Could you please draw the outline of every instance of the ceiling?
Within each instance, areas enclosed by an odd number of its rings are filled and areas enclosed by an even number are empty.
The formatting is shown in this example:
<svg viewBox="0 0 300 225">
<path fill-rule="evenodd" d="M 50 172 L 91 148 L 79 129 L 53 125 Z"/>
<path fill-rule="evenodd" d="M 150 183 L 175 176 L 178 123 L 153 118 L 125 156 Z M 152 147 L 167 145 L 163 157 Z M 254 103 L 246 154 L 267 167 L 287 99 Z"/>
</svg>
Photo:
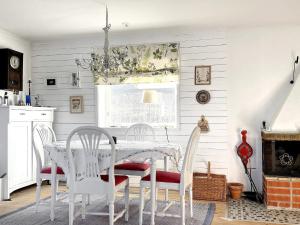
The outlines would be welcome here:
<svg viewBox="0 0 300 225">
<path fill-rule="evenodd" d="M 300 24 L 300 0 L 106 0 L 22 0 L 0 0 L 0 28 L 5 29 L 22 37 L 31 40 L 36 40 L 56 38 L 66 36 L 85 34 L 98 33 L 105 23 L 105 3 L 109 8 L 109 19 L 112 26 L 112 30 L 116 31 L 128 29 L 132 30 L 184 26 L 215 27 L 260 26 L 290 24 Z M 126 29 L 123 23 L 128 23 L 129 27 Z"/>
</svg>

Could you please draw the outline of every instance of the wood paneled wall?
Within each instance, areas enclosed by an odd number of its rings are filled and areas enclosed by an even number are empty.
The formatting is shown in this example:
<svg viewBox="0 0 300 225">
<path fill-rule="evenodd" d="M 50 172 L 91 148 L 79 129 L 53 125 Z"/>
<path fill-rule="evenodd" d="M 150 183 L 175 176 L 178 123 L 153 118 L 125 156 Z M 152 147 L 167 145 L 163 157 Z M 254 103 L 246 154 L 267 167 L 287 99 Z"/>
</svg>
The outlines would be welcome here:
<svg viewBox="0 0 300 225">
<path fill-rule="evenodd" d="M 169 137 L 170 141 L 180 143 L 184 148 L 188 140 L 190 133 L 202 114 L 206 116 L 210 124 L 210 132 L 201 136 L 200 144 L 195 159 L 195 170 L 200 171 L 205 171 L 207 166 L 207 161 L 212 161 L 212 171 L 217 173 L 228 174 L 228 121 L 227 98 L 227 46 L 226 33 L 222 31 L 211 31 L 199 32 L 175 30 L 171 32 L 149 32 L 127 35 L 119 34 L 115 34 L 111 41 L 111 45 L 149 43 L 173 41 L 180 42 L 181 68 L 181 74 L 179 92 L 179 115 L 180 127 L 173 130 L 169 130 Z M 103 38 L 95 37 L 80 38 L 45 42 L 37 42 L 32 45 L 32 69 L 33 91 L 33 95 L 40 94 L 42 105 L 56 107 L 54 127 L 58 139 L 65 139 L 71 130 L 79 126 L 97 124 L 96 109 L 96 95 L 92 76 L 90 72 L 81 70 L 81 88 L 73 88 L 71 85 L 71 73 L 76 72 L 75 58 L 88 57 L 90 52 L 94 49 L 102 47 Z M 203 86 L 194 85 L 194 65 L 212 65 L 212 84 Z M 69 97 L 73 95 L 80 95 L 84 96 L 84 114 L 73 114 L 69 113 Z M 205 105 L 201 105 L 196 102 L 195 98 L 196 92 L 202 89 L 210 91 L 211 97 L 211 101 Z M 164 129 L 160 129 L 156 130 L 157 140 L 166 141 Z M 56 87 L 46 87 L 46 78 L 56 78 L 57 82 Z M 110 128 L 112 134 L 122 138 L 124 129 Z"/>
</svg>

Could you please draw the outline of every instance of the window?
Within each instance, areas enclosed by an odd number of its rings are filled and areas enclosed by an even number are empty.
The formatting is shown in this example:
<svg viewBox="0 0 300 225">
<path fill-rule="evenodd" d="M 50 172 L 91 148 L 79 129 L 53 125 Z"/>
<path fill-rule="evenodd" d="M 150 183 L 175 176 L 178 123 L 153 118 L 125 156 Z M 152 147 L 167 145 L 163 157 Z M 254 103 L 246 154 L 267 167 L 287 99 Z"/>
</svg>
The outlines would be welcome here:
<svg viewBox="0 0 300 225">
<path fill-rule="evenodd" d="M 178 87 L 177 83 L 171 82 L 173 83 L 137 84 L 105 85 L 97 85 L 98 109 L 98 125 L 102 127 L 127 127 L 135 123 L 147 123 L 155 127 L 161 127 L 165 126 L 172 127 L 177 127 L 177 106 L 178 108 L 177 99 Z"/>
</svg>

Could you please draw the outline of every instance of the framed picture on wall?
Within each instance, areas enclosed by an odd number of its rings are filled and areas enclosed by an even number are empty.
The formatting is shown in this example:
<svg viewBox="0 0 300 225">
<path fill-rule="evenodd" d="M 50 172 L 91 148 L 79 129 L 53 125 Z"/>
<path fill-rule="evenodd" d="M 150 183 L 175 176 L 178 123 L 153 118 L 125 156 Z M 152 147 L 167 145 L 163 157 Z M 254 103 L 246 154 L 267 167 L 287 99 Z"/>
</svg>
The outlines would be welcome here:
<svg viewBox="0 0 300 225">
<path fill-rule="evenodd" d="M 200 66 L 195 66 L 195 72 L 194 76 L 195 85 L 207 85 L 211 84 L 211 66 L 209 65 L 202 65 Z"/>
<path fill-rule="evenodd" d="M 73 113 L 83 113 L 83 96 L 70 96 L 70 112 Z"/>
</svg>

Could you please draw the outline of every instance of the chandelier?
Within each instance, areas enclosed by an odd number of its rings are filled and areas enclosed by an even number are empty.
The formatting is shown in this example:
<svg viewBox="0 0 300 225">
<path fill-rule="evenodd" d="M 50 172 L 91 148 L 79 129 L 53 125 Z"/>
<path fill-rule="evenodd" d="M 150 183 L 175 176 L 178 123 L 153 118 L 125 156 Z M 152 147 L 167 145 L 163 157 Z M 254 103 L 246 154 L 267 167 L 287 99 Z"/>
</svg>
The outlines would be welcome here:
<svg viewBox="0 0 300 225">
<path fill-rule="evenodd" d="M 87 59 L 75 59 L 75 62 L 77 66 L 78 70 L 77 74 L 78 74 L 77 80 L 78 79 L 79 81 L 79 67 L 83 69 L 89 69 L 93 74 L 98 76 L 102 76 L 104 81 L 106 82 L 108 81 L 109 73 L 115 68 L 117 68 L 120 63 L 116 58 L 111 55 L 109 55 L 109 46 L 108 33 L 112 25 L 108 23 L 108 9 L 106 5 L 106 25 L 103 29 L 105 34 L 104 47 L 103 46 L 104 53 L 103 55 L 93 52 L 91 53 L 91 57 Z"/>
</svg>

